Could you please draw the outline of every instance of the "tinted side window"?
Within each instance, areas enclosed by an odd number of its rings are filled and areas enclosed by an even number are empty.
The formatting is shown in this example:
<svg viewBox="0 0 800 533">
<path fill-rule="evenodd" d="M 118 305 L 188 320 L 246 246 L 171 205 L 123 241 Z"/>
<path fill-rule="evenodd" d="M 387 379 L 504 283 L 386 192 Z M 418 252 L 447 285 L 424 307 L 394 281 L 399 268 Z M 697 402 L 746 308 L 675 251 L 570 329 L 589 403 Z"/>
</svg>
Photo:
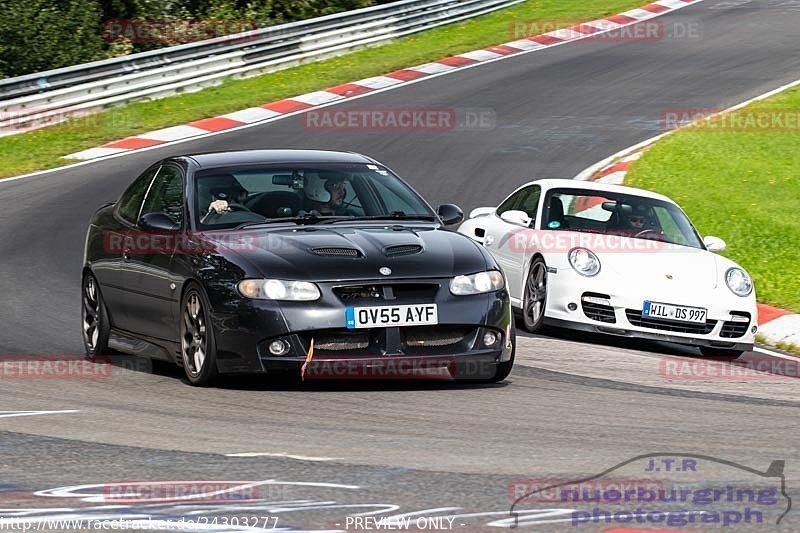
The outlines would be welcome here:
<svg viewBox="0 0 800 533">
<path fill-rule="evenodd" d="M 156 166 L 147 171 L 137 178 L 134 182 L 123 194 L 118 202 L 118 212 L 120 216 L 129 222 L 134 223 L 137 221 L 141 205 L 148 188 L 153 178 L 160 167 Z"/>
<path fill-rule="evenodd" d="M 517 204 L 523 194 L 525 193 L 526 189 L 523 189 L 513 194 L 500 204 L 496 211 L 496 213 L 498 216 L 507 211 L 516 209 L 515 205 Z"/>
<path fill-rule="evenodd" d="M 175 223 L 181 224 L 183 220 L 183 215 L 184 181 L 182 172 L 176 167 L 167 165 L 163 167 L 156 178 L 147 194 L 141 214 L 154 213 L 163 213 L 169 216 Z"/>
<path fill-rule="evenodd" d="M 521 210 L 527 213 L 527 214 L 532 220 L 536 219 L 537 210 L 541 193 L 541 188 L 537 185 L 527 187 L 524 191 L 524 195 L 520 200 L 519 204 L 515 206 L 515 209 Z"/>
</svg>

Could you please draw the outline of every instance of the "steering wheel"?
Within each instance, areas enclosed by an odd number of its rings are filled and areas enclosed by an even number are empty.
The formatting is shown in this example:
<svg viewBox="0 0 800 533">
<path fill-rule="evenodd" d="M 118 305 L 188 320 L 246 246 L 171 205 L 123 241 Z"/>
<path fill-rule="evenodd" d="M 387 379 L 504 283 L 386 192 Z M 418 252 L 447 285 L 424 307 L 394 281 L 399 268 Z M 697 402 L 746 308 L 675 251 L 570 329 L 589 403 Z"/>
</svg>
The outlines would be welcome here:
<svg viewBox="0 0 800 533">
<path fill-rule="evenodd" d="M 639 238 L 649 233 L 651 233 L 659 237 L 663 236 L 663 232 L 659 230 L 650 228 L 641 231 L 635 234 L 633 238 Z"/>
<path fill-rule="evenodd" d="M 251 211 L 249 208 L 244 205 L 237 203 L 228 203 L 228 207 L 231 212 Z"/>
<path fill-rule="evenodd" d="M 248 208 L 242 204 L 234 203 L 228 203 L 228 210 L 224 211 L 220 213 L 215 210 L 211 210 L 202 217 L 201 223 L 207 223 L 207 221 L 212 220 L 216 221 L 228 213 L 233 212 L 253 212 Z"/>
</svg>

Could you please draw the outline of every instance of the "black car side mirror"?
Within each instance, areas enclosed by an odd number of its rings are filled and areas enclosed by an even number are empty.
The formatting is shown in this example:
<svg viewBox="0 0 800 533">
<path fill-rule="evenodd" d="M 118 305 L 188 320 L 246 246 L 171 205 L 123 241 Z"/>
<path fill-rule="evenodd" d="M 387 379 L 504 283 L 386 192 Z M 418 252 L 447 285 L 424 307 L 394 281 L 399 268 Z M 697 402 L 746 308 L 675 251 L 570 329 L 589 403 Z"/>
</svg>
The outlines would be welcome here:
<svg viewBox="0 0 800 533">
<path fill-rule="evenodd" d="M 180 229 L 180 224 L 176 223 L 173 219 L 164 213 L 155 212 L 153 213 L 149 213 L 142 216 L 139 221 L 139 227 L 145 230 L 160 231 L 176 231 Z"/>
<path fill-rule="evenodd" d="M 443 204 L 438 207 L 437 212 L 442 221 L 446 225 L 451 225 L 459 223 L 463 220 L 463 212 L 457 205 L 451 204 Z"/>
</svg>

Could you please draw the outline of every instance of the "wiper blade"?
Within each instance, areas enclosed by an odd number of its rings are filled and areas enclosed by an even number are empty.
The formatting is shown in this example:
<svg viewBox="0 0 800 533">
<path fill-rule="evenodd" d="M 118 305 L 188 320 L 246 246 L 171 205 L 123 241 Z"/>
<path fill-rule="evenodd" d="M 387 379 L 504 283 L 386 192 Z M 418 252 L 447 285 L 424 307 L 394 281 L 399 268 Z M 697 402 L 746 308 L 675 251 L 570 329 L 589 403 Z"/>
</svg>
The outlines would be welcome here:
<svg viewBox="0 0 800 533">
<path fill-rule="evenodd" d="M 408 214 L 398 211 L 392 213 L 379 215 L 361 216 L 337 217 L 330 217 L 330 219 L 322 221 L 322 223 L 336 223 L 344 220 L 349 221 L 382 220 L 417 220 L 434 221 L 438 218 L 434 215 L 422 214 Z"/>
<path fill-rule="evenodd" d="M 352 217 L 336 216 L 323 216 L 311 214 L 297 216 L 273 218 L 257 222 L 246 222 L 235 227 L 236 230 L 252 227 L 271 224 L 275 223 L 294 222 L 298 224 L 314 224 L 322 222 L 330 222 L 342 219 L 347 219 Z"/>
</svg>

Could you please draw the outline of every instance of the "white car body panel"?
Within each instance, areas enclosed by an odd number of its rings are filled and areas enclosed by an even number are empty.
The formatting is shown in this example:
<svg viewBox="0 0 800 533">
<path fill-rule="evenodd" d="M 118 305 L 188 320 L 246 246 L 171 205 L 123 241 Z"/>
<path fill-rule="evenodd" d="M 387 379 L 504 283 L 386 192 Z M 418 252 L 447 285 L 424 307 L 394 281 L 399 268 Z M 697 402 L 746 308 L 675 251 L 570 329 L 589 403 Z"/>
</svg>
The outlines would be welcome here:
<svg viewBox="0 0 800 533">
<path fill-rule="evenodd" d="M 725 274 L 729 268 L 740 267 L 733 261 L 704 249 L 633 238 L 563 230 L 553 231 L 541 227 L 547 190 L 568 188 L 615 192 L 661 200 L 677 205 L 667 197 L 647 191 L 628 187 L 570 180 L 546 179 L 527 183 L 513 192 L 507 199 L 533 185 L 542 188 L 531 229 L 511 224 L 497 216 L 498 208 L 476 208 L 457 230 L 480 243 L 492 253 L 505 274 L 512 304 L 517 309 L 522 308 L 524 283 L 534 256 L 542 256 L 548 269 L 545 321 L 558 326 L 607 333 L 654 338 L 689 344 L 741 349 L 748 349 L 754 342 L 757 320 L 755 291 L 745 297 L 736 296 L 726 285 Z M 704 308 L 708 310 L 706 319 L 717 321 L 710 332 L 680 331 L 682 324 L 673 324 L 675 328 L 649 327 L 632 323 L 628 316 L 629 310 L 637 312 L 639 317 L 645 300 L 669 304 Z M 601 263 L 601 271 L 593 277 L 583 276 L 571 267 L 568 260 L 568 252 L 571 247 L 582 246 L 592 250 L 598 239 L 615 238 L 616 249 L 603 240 L 603 251 L 594 250 Z M 608 295 L 615 319 L 614 324 L 589 318 L 583 309 L 582 296 L 586 292 Z M 734 322 L 730 312 L 748 313 L 750 317 L 746 333 L 738 337 L 720 336 L 724 323 Z M 569 304 L 576 304 L 578 309 L 570 310 Z M 580 213 L 601 208 L 597 206 Z"/>
</svg>

